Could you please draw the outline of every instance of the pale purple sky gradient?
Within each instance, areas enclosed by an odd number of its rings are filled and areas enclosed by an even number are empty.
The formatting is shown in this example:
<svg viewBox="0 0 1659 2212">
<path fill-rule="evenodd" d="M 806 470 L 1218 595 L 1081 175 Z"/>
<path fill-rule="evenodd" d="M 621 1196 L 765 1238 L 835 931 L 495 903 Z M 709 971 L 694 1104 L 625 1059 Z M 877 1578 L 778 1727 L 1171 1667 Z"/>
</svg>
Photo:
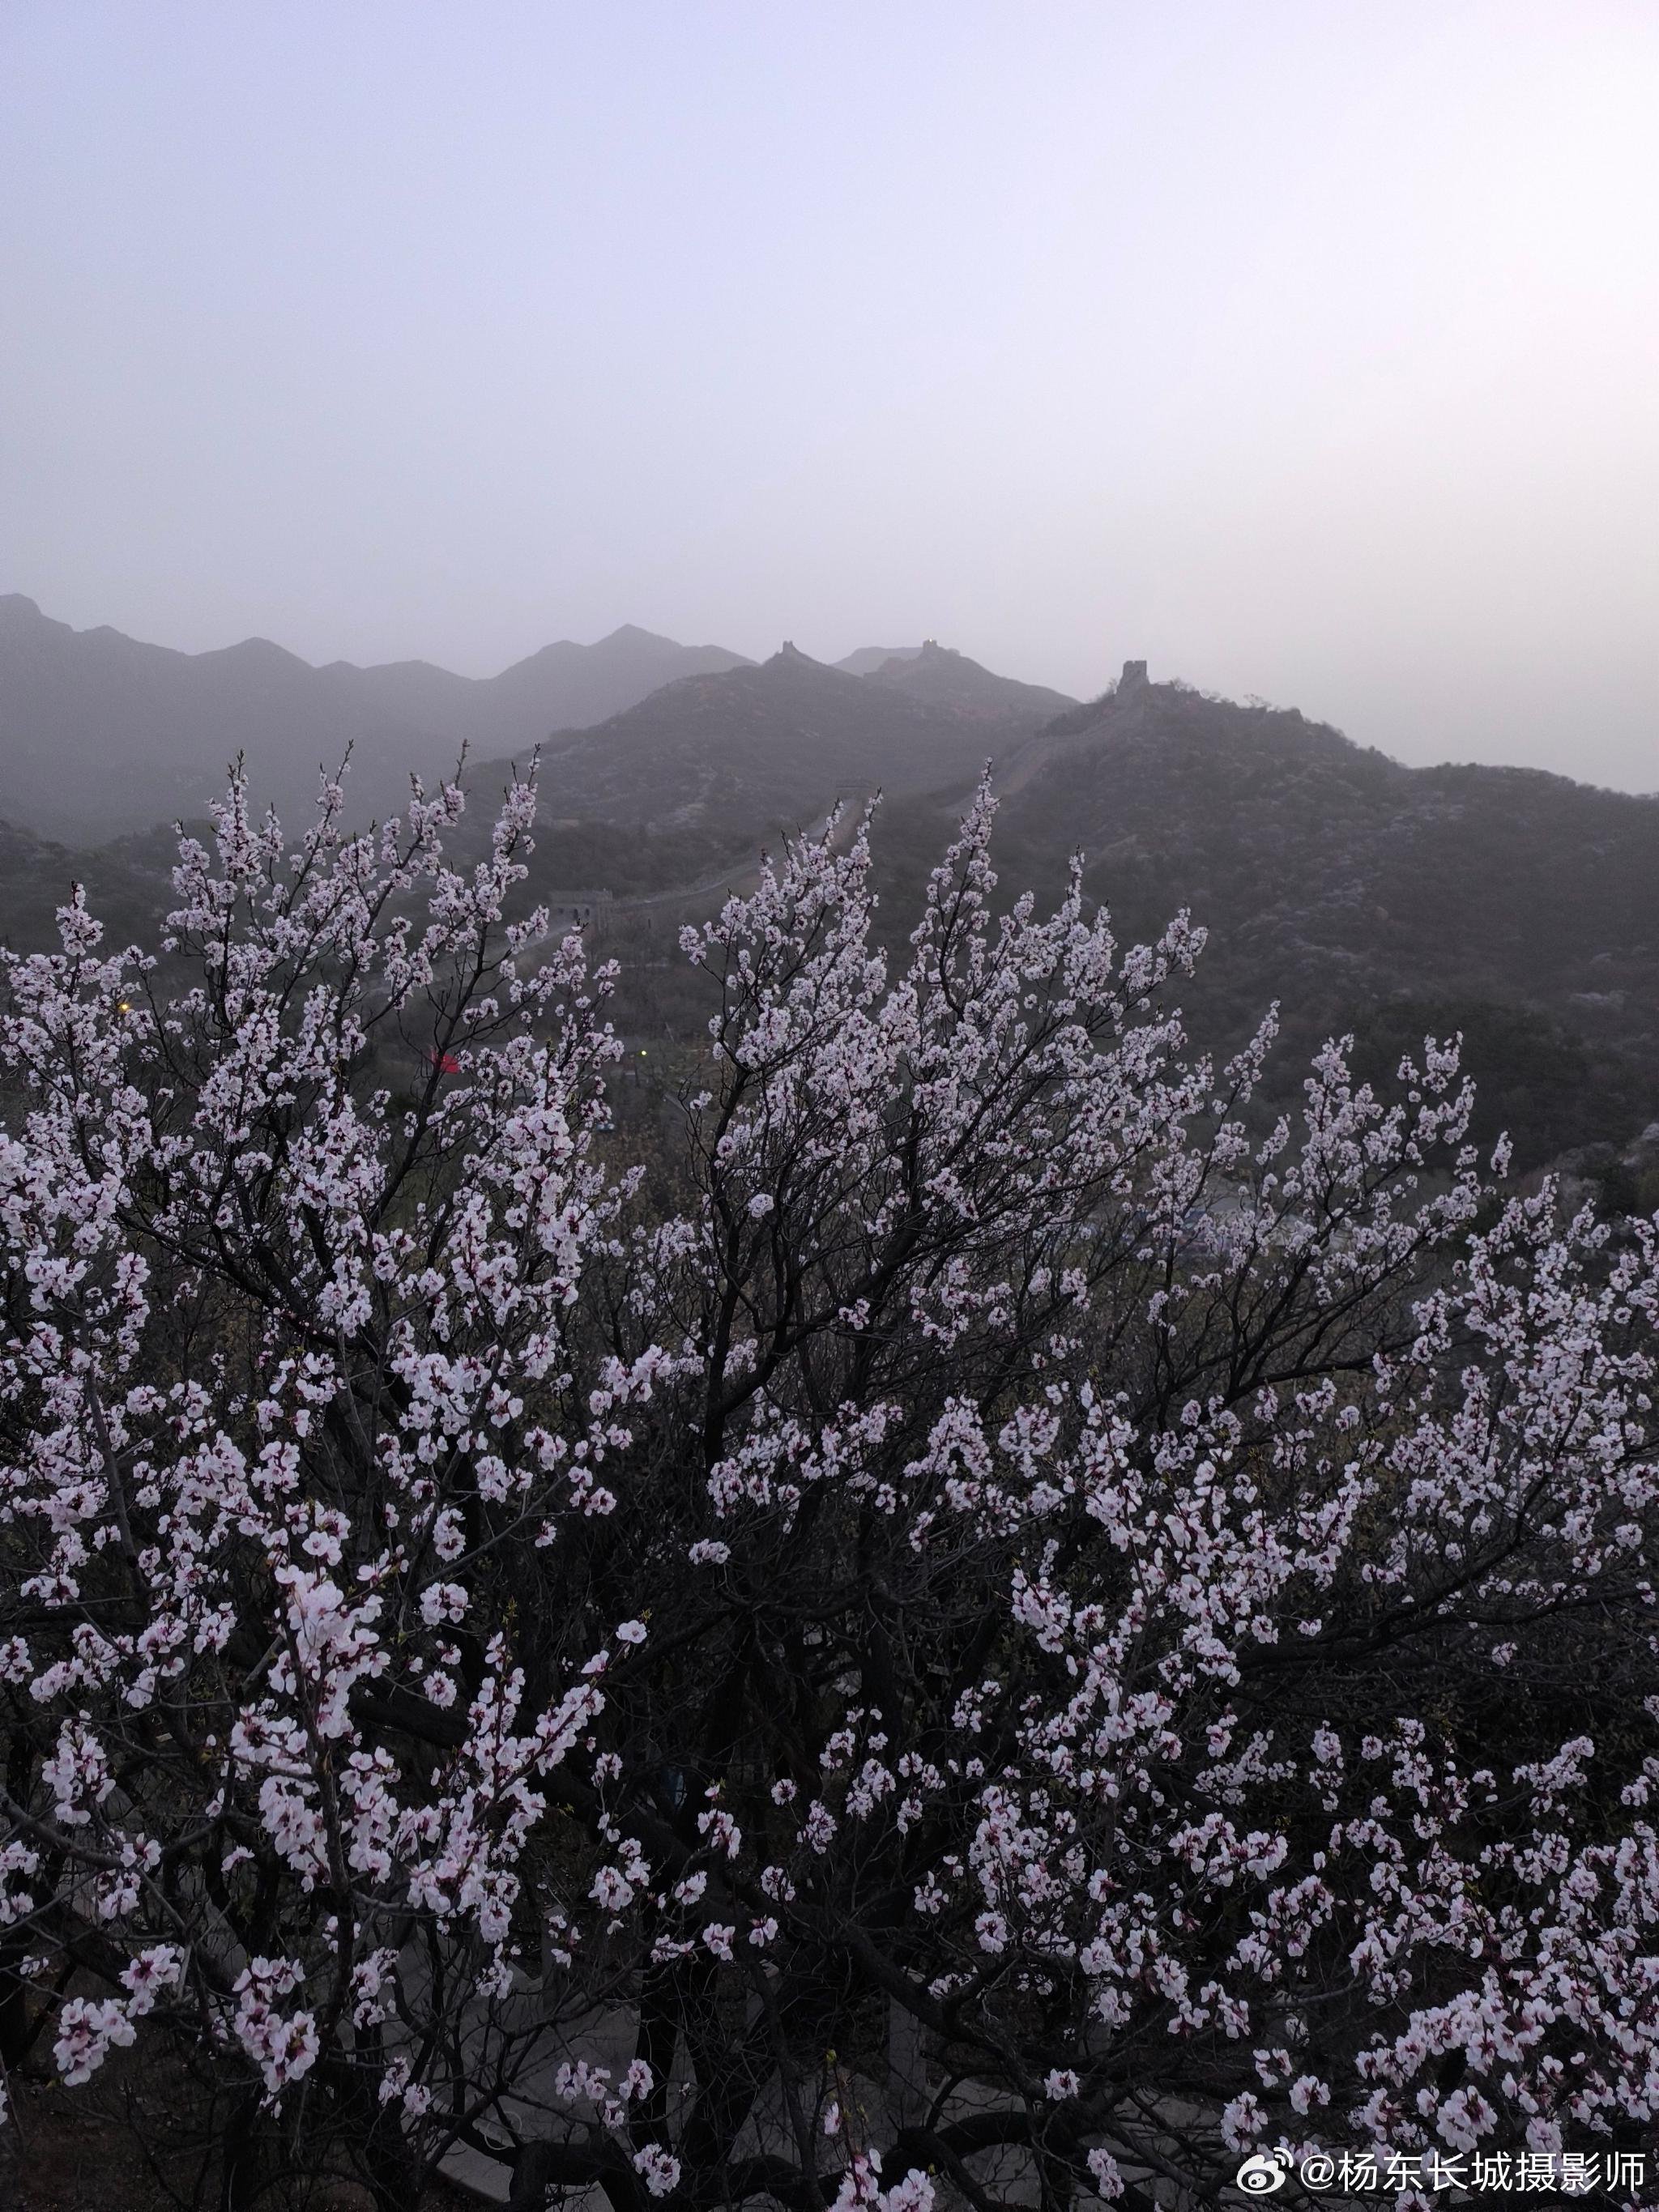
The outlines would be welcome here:
<svg viewBox="0 0 1659 2212">
<path fill-rule="evenodd" d="M 314 659 L 420 657 L 483 674 L 560 635 L 593 638 L 623 621 L 761 655 L 786 635 L 818 656 L 933 634 L 1011 673 L 1091 693 L 1132 653 L 1205 687 L 1291 702 L 1405 758 L 1515 760 L 1645 790 L 1659 773 L 1659 6 L 1614 0 L 1180 0 L 701 4 L 701 0 L 10 0 L 0 19 L 0 579 L 64 619 L 198 650 L 260 633 Z"/>
</svg>

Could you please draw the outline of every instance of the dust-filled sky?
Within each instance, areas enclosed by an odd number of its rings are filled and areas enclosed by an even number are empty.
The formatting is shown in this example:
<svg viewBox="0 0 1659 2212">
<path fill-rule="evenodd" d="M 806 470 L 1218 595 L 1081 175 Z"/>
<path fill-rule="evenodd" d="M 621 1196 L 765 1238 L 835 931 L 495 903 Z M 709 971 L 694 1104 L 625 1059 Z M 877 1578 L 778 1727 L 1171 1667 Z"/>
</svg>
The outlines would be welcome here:
<svg viewBox="0 0 1659 2212">
<path fill-rule="evenodd" d="M 484 674 L 558 636 L 592 639 L 623 621 L 761 655 L 787 635 L 818 657 L 933 634 L 1007 672 L 1091 693 L 1131 653 L 1206 688 L 1295 704 L 1405 758 L 1517 760 L 1644 790 L 1659 786 L 1659 14 L 1652 0 L 580 0 L 9 1 L 0 18 L 0 579 L 62 618 L 198 650 L 259 633 L 315 659 L 421 657 Z"/>
</svg>

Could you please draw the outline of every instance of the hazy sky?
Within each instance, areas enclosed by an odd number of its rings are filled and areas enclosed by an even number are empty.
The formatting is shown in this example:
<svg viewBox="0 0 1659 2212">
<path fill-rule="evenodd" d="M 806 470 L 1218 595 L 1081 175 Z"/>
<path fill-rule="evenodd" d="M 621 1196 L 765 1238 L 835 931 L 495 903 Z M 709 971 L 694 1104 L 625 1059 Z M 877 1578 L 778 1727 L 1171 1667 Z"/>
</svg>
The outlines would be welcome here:
<svg viewBox="0 0 1659 2212">
<path fill-rule="evenodd" d="M 1329 0 L 4 0 L 0 16 L 0 578 L 58 616 L 197 650 L 262 633 L 313 659 L 422 656 L 482 674 L 562 635 L 592 639 L 623 621 L 761 654 L 786 635 L 818 656 L 933 634 L 1009 672 L 1091 692 L 1131 653 L 1204 687 L 1296 704 L 1406 758 L 1514 759 L 1644 789 L 1659 780 L 1659 5 Z"/>
</svg>

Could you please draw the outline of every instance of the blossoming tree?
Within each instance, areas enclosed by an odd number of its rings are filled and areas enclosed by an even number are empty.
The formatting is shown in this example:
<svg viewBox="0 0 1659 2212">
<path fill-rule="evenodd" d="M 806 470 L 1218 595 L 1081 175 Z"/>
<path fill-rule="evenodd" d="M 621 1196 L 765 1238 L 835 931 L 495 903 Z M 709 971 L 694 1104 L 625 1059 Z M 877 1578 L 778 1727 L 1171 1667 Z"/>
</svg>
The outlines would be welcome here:
<svg viewBox="0 0 1659 2212">
<path fill-rule="evenodd" d="M 514 2201 L 598 2181 L 613 2203 L 855 2204 L 1212 2197 L 1253 2151 L 1368 2145 L 1445 2157 L 1614 2145 L 1659 2108 L 1653 1377 L 1659 1238 L 1485 1183 L 1454 1051 L 1429 1043 L 1391 1101 L 1357 1086 L 1328 1048 L 1294 1127 L 1254 1104 L 1271 1024 L 1223 1069 L 1191 1053 L 1170 1001 L 1202 942 L 1187 922 L 1125 954 L 1073 880 L 1057 912 L 994 911 L 988 793 L 970 810 L 902 958 L 877 943 L 866 834 L 801 842 L 685 944 L 710 992 L 709 1074 L 682 1106 L 687 1206 L 653 1218 L 605 1134 L 605 978 L 507 914 L 534 805 L 522 787 L 470 878 L 444 862 L 454 792 L 372 837 L 344 835 L 337 792 L 296 854 L 233 792 L 213 854 L 185 847 L 171 938 L 155 959 L 110 956 L 77 902 L 57 956 L 12 961 L 2 1049 L 17 1104 L 0 1159 L 4 1259 L 0 2057 L 46 2044 L 71 2083 L 142 2036 L 195 2073 L 222 2125 L 224 2201 L 341 2165 L 401 2206 L 451 2144 L 520 2139 Z M 412 1036 L 413 1096 L 376 1091 L 379 1040 Z"/>
<path fill-rule="evenodd" d="M 183 2042 L 219 2097 L 226 2202 L 240 2203 L 337 2135 L 385 2203 L 411 2203 L 431 2158 L 420 2125 L 441 2080 L 450 2130 L 486 2106 L 513 2039 L 491 2009 L 507 1993 L 520 1856 L 544 1809 L 544 1784 L 600 1710 L 613 1625 L 541 1656 L 559 1680 L 532 1711 L 488 1586 L 491 1552 L 547 1515 L 562 1455 L 599 1452 L 618 1424 L 537 1431 L 525 1398 L 560 1394 L 566 1330 L 587 1251 L 617 1198 L 592 1157 L 610 1043 L 572 947 L 520 972 L 534 921 L 502 930 L 532 799 L 517 790 L 471 880 L 443 866 L 441 840 L 461 804 L 453 788 L 377 836 L 343 836 L 337 786 L 298 854 L 248 817 L 240 786 L 220 816 L 216 854 L 184 846 L 169 936 L 159 958 L 107 957 L 79 900 L 62 915 L 63 953 L 10 962 L 3 1050 L 21 1109 L 0 1154 L 7 1302 L 0 1668 L 8 1688 L 2 2017 L 12 2056 L 26 2047 L 28 1989 L 58 1992 L 44 2029 L 70 2084 L 153 2027 Z M 434 1044 L 412 1102 L 362 1085 L 377 1037 L 419 1012 Z M 463 2012 L 472 2028 L 465 2078 L 453 2063 Z M 614 1391 L 649 1389 L 649 1362 Z M 459 1048 L 474 1078 L 444 1079 Z"/>
</svg>

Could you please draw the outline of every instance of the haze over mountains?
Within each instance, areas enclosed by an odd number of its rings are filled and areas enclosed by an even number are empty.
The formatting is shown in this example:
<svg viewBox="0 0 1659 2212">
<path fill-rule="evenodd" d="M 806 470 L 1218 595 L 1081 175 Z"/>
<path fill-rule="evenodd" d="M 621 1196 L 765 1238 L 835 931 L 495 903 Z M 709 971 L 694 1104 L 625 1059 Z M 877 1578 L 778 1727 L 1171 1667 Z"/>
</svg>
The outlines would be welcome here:
<svg viewBox="0 0 1659 2212">
<path fill-rule="evenodd" d="M 761 666 L 720 646 L 685 647 L 630 624 L 590 645 L 557 641 L 486 680 L 465 678 L 421 660 L 363 668 L 343 660 L 317 668 L 264 638 L 196 655 L 137 641 L 108 628 L 76 631 L 18 594 L 0 599 L 0 767 L 5 819 L 55 840 L 93 843 L 204 810 L 236 754 L 245 755 L 256 796 L 289 814 L 310 807 L 319 773 L 351 750 L 350 800 L 358 811 L 385 812 L 402 804 L 410 769 L 428 777 L 451 770 L 464 744 L 476 761 L 502 762 L 542 744 L 558 813 L 706 823 L 740 803 L 769 823 L 819 808 L 825 793 L 874 783 L 909 789 L 954 775 L 1076 702 L 1060 692 L 997 676 L 931 641 L 918 647 L 862 648 L 833 668 L 787 647 Z"/>
<path fill-rule="evenodd" d="M 897 691 L 928 707 L 989 721 L 1045 722 L 1078 705 L 1069 696 L 1048 688 L 994 675 L 963 654 L 929 640 L 919 650 L 890 654 L 865 672 L 871 683 Z"/>
<path fill-rule="evenodd" d="M 399 805 L 410 767 L 441 773 L 467 742 L 475 800 L 459 845 L 481 848 L 495 792 L 539 741 L 541 803 L 532 889 L 553 902 L 603 901 L 605 936 L 624 961 L 621 1018 L 646 1033 L 694 1034 L 672 945 L 675 917 L 702 910 L 784 829 L 817 823 L 836 799 L 885 793 L 874 841 L 885 927 L 908 931 L 923 883 L 988 757 L 1002 804 L 995 848 L 1002 893 L 1057 891 L 1071 851 L 1085 851 L 1087 891 L 1110 905 L 1121 938 L 1147 937 L 1182 905 L 1212 931 L 1211 946 L 1184 998 L 1206 1037 L 1237 1044 L 1272 1000 L 1286 1006 L 1285 1081 L 1323 1036 L 1352 1027 L 1376 1074 L 1424 1032 L 1464 1030 L 1482 1082 L 1481 1133 L 1512 1128 L 1528 1162 L 1587 1144 L 1622 1142 L 1659 1117 L 1659 799 L 1593 788 L 1534 769 L 1406 767 L 1292 711 L 1219 701 L 1128 666 L 1121 683 L 1089 704 L 997 674 L 942 645 L 863 648 L 832 667 L 787 645 L 762 662 L 623 628 L 591 647 L 562 642 L 483 682 L 421 664 L 315 668 L 263 641 L 191 657 L 100 630 L 77 634 L 18 599 L 0 602 L 0 933 L 17 945 L 44 944 L 71 878 L 84 876 L 116 935 L 146 933 L 167 902 L 168 814 L 200 815 L 236 750 L 246 751 L 260 791 L 304 813 L 317 767 L 354 743 L 351 805 L 360 816 Z"/>
<path fill-rule="evenodd" d="M 107 627 L 79 632 L 44 615 L 33 600 L 14 594 L 0 601 L 0 814 L 30 829 L 72 842 L 93 842 L 179 815 L 196 815 L 223 786 L 228 762 L 245 751 L 258 793 L 289 812 L 312 804 L 319 763 L 333 767 L 351 745 L 353 799 L 376 811 L 400 804 L 411 768 L 428 776 L 451 769 L 463 742 L 481 757 L 526 750 L 555 729 L 588 726 L 632 705 L 673 678 L 741 667 L 744 657 L 718 647 L 686 647 L 628 624 L 592 645 L 557 641 L 489 679 L 470 679 L 420 660 L 362 668 L 342 660 L 318 668 L 263 638 L 195 655 L 138 641 Z"/>
<path fill-rule="evenodd" d="M 855 679 L 787 649 L 760 665 L 675 684 L 544 758 L 541 888 L 610 886 L 619 896 L 611 933 L 624 961 L 673 972 L 672 945 L 630 931 L 678 881 L 709 902 L 723 854 L 732 876 L 781 820 L 811 820 L 833 798 L 884 790 L 873 842 L 886 925 L 900 942 L 988 754 L 1001 805 L 994 851 L 1002 896 L 1058 894 L 1070 854 L 1085 853 L 1085 890 L 1110 907 L 1121 941 L 1147 938 L 1183 906 L 1210 930 L 1210 945 L 1183 997 L 1198 1034 L 1230 1050 L 1278 1000 L 1285 1031 L 1268 1090 L 1294 1108 L 1307 1057 L 1326 1036 L 1354 1030 L 1363 1073 L 1384 1079 L 1426 1033 L 1463 1032 L 1480 1089 L 1475 1133 L 1486 1145 L 1507 1130 L 1528 1168 L 1586 1146 L 1623 1146 L 1659 1117 L 1659 799 L 1598 789 L 1540 771 L 1469 766 L 1410 769 L 1299 713 L 1208 697 L 1180 683 L 1149 683 L 1137 664 L 1103 697 L 1042 717 L 1030 690 L 933 647 L 880 660 Z M 641 1026 L 677 1024 L 672 985 L 633 1002 Z"/>
</svg>

